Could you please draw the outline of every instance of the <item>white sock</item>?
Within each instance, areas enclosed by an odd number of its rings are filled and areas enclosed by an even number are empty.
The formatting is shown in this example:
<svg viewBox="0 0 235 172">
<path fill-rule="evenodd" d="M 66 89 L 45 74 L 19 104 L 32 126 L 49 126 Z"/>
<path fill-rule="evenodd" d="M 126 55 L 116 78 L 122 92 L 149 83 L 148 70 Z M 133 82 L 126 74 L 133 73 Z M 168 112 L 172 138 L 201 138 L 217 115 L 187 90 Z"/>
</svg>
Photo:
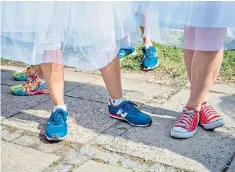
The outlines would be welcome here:
<svg viewBox="0 0 235 172">
<path fill-rule="evenodd" d="M 62 110 L 67 111 L 67 106 L 65 105 L 58 105 L 53 107 L 53 112 L 54 112 L 58 109 L 64 109 Z"/>
<path fill-rule="evenodd" d="M 152 42 L 147 42 L 149 43 L 144 43 L 144 47 L 148 49 L 150 46 L 154 46 L 152 44 Z"/>
<path fill-rule="evenodd" d="M 114 99 L 110 98 L 111 103 L 113 106 L 117 106 L 123 102 L 124 100 L 125 102 L 125 98 L 123 97 L 122 97 L 118 99 Z"/>
</svg>

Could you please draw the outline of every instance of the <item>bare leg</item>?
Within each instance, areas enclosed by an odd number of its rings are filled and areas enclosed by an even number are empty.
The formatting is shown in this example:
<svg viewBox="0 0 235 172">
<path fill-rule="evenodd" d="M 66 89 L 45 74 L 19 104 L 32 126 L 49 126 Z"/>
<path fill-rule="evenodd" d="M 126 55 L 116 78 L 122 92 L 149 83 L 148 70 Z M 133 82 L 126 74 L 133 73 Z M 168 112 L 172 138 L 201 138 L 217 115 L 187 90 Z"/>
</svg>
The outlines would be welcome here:
<svg viewBox="0 0 235 172">
<path fill-rule="evenodd" d="M 40 79 L 44 79 L 43 70 L 42 72 L 41 64 L 39 65 L 37 65 L 37 73 Z"/>
<path fill-rule="evenodd" d="M 143 43 L 151 43 L 151 40 L 148 38 L 143 37 Z M 145 29 L 146 28 L 141 26 L 141 28 L 140 26 L 142 34 L 144 34 Z"/>
<path fill-rule="evenodd" d="M 136 126 L 141 126 L 143 127 L 148 126 L 152 123 L 152 119 L 146 114 L 138 110 L 134 103 L 133 103 L 129 101 L 128 102 L 123 99 L 122 89 L 120 71 L 120 61 L 117 55 L 111 63 L 110 63 L 105 67 L 101 69 L 100 70 L 107 89 L 109 93 L 110 98 L 113 99 L 120 100 L 122 101 L 118 103 L 118 105 L 113 104 L 113 102 L 108 106 L 109 112 L 110 117 L 111 117 L 124 120 L 129 122 L 131 125 Z"/>
<path fill-rule="evenodd" d="M 185 49 L 184 52 L 184 61 L 186 68 L 187 73 L 190 84 L 191 84 L 191 68 L 192 62 L 194 51 L 195 50 L 189 50 Z"/>
<path fill-rule="evenodd" d="M 60 64 L 54 63 L 42 63 L 41 66 L 42 72 L 46 81 L 50 94 L 52 101 L 54 106 L 59 105 L 64 105 L 64 66 Z M 56 52 L 56 56 L 62 58 L 62 54 L 61 50 L 57 50 Z M 51 51 L 48 51 L 44 54 L 49 53 L 55 53 L 55 51 L 49 52 Z"/>
<path fill-rule="evenodd" d="M 120 75 L 120 61 L 117 55 L 112 62 L 107 65 L 107 66 L 101 69 L 100 70 L 101 73 L 107 89 L 111 98 L 114 99 L 118 99 L 122 97 L 123 96 L 122 93 L 121 76 Z"/>
<path fill-rule="evenodd" d="M 191 65 L 191 88 L 190 97 L 188 101 L 187 106 L 188 106 L 198 111 L 200 111 L 201 107 L 201 105 L 205 99 L 210 89 L 219 73 L 222 62 L 223 56 L 223 50 L 219 50 L 221 51 L 212 51 L 208 52 L 202 51 L 195 51 L 193 57 Z"/>
</svg>

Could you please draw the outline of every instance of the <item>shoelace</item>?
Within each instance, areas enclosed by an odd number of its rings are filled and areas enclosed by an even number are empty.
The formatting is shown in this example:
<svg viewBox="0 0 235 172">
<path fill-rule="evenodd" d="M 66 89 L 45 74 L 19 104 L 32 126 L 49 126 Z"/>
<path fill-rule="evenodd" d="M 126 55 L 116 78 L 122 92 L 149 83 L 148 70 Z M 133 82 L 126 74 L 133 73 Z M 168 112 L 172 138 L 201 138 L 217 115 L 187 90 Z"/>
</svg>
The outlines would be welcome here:
<svg viewBox="0 0 235 172">
<path fill-rule="evenodd" d="M 38 77 L 37 76 L 35 73 L 34 75 L 31 76 L 33 77 L 31 77 L 26 81 L 22 83 L 22 86 L 27 86 L 31 84 L 29 83 L 34 83 Z"/>
<path fill-rule="evenodd" d="M 201 112 L 205 115 L 205 119 L 206 117 L 208 120 L 212 120 L 211 119 L 218 116 L 218 114 L 215 110 L 209 103 L 206 103 L 202 105 L 202 107 Z"/>
<path fill-rule="evenodd" d="M 187 128 L 191 126 L 190 125 L 194 118 L 195 112 L 194 110 L 190 110 L 186 108 L 184 108 L 183 111 L 175 123 L 174 126 L 185 127 Z"/>
<path fill-rule="evenodd" d="M 66 120 L 65 114 L 61 111 L 56 110 L 58 111 L 54 113 L 53 112 L 50 118 L 50 122 L 53 122 L 54 125 L 59 125 L 64 121 L 62 120 Z"/>
<path fill-rule="evenodd" d="M 148 59 L 152 59 L 150 58 L 153 57 L 155 53 L 154 51 L 153 51 L 149 48 L 147 48 L 146 51 L 146 57 L 144 58 Z"/>
<path fill-rule="evenodd" d="M 124 104 L 123 111 L 125 112 L 132 111 L 134 113 L 138 111 L 137 106 L 138 105 L 130 101 L 126 101 L 125 106 Z"/>
<path fill-rule="evenodd" d="M 37 75 L 34 75 L 31 77 L 26 81 L 22 83 L 22 85 L 26 90 L 26 92 L 31 91 L 29 92 L 36 90 L 40 85 L 40 84 L 37 80 Z M 32 88 L 34 83 L 35 83 L 38 85 L 34 88 Z"/>
</svg>

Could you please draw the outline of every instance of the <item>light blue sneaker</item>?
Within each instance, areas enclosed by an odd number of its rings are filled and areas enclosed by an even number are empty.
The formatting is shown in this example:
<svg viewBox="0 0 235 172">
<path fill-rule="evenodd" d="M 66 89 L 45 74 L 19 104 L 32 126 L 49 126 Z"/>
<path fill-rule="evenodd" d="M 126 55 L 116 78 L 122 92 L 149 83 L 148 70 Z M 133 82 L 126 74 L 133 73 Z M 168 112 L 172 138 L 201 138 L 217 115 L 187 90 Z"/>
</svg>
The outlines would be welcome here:
<svg viewBox="0 0 235 172">
<path fill-rule="evenodd" d="M 136 104 L 130 101 L 123 101 L 120 105 L 116 106 L 113 106 L 110 102 L 110 104 L 108 107 L 110 117 L 111 117 L 122 120 L 126 121 L 130 124 L 134 126 L 146 127 L 147 126 L 151 125 L 152 121 L 151 117 L 144 113 L 139 110 L 138 109 Z"/>
<path fill-rule="evenodd" d="M 137 53 L 135 49 L 136 48 L 122 48 L 119 50 L 119 54 L 118 52 L 120 60 L 122 60 L 125 56 L 130 55 L 136 55 Z"/>
<path fill-rule="evenodd" d="M 156 50 L 154 46 L 151 46 L 148 48 L 143 47 L 142 50 L 144 58 L 142 64 L 142 69 L 146 71 L 149 70 L 155 69 L 159 64 L 159 61 Z"/>
<path fill-rule="evenodd" d="M 54 113 L 53 111 L 48 121 L 48 122 L 46 126 L 46 131 L 45 135 L 48 140 L 53 141 L 60 141 L 64 139 L 67 135 L 68 131 L 68 127 L 67 123 L 68 117 L 68 112 L 63 110 L 64 109 L 57 109 Z"/>
</svg>

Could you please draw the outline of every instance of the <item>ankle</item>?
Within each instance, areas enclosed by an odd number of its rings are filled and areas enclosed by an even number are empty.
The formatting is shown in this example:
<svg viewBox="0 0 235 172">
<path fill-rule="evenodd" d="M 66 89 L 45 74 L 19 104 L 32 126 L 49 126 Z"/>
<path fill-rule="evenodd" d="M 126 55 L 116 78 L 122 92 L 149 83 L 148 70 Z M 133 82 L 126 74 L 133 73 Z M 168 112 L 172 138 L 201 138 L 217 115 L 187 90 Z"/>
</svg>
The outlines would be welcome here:
<svg viewBox="0 0 235 172">
<path fill-rule="evenodd" d="M 120 105 L 124 100 L 125 102 L 125 98 L 123 97 L 122 97 L 118 99 L 113 99 L 110 97 L 109 99 L 111 100 L 109 101 L 112 106 L 116 106 Z"/>
<path fill-rule="evenodd" d="M 149 42 L 147 42 L 143 44 L 143 47 L 147 48 L 147 49 L 152 46 L 153 46 L 151 41 Z"/>
<path fill-rule="evenodd" d="M 202 103 L 198 104 L 198 103 L 189 102 L 186 104 L 186 108 L 187 107 L 190 109 L 192 109 L 198 112 L 202 111 L 201 110 L 201 107 Z"/>
<path fill-rule="evenodd" d="M 45 79 L 40 79 L 40 84 L 44 84 L 45 83 Z"/>
<path fill-rule="evenodd" d="M 67 111 L 67 107 L 64 103 L 64 105 L 55 105 L 53 108 L 53 112 L 54 112 L 58 109 L 64 109 L 62 110 Z"/>
</svg>

